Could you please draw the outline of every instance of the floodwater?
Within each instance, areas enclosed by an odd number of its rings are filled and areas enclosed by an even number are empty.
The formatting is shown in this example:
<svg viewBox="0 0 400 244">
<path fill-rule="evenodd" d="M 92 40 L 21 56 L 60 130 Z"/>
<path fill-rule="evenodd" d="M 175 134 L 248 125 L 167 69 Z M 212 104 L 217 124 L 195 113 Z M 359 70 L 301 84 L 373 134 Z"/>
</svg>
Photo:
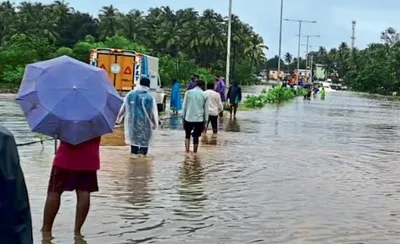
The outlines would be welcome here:
<svg viewBox="0 0 400 244">
<path fill-rule="evenodd" d="M 305 101 L 300 98 L 290 103 L 277 107 L 268 107 L 258 111 L 241 112 L 236 121 L 224 120 L 219 138 L 208 138 L 201 147 L 198 157 L 187 157 L 183 152 L 183 134 L 179 119 L 165 120 L 163 129 L 157 132 L 155 144 L 151 149 L 149 160 L 130 159 L 127 146 L 106 146 L 102 148 L 102 168 L 99 174 L 100 192 L 94 194 L 91 211 L 83 231 L 87 242 L 91 244 L 136 243 L 221 243 L 312 244 L 316 243 L 377 244 L 389 244 L 400 243 L 400 172 L 399 161 L 400 103 L 366 98 L 354 93 L 344 92 L 328 93 L 325 101 L 315 100 Z M 53 152 L 53 142 L 46 142 L 43 152 L 40 144 L 19 147 L 21 160 L 29 190 L 34 226 L 35 243 L 40 243 L 41 237 L 39 232 Z M 10 96 L 0 95 L 0 122 L 14 132 L 18 143 L 28 142 L 34 139 L 18 107 Z M 73 243 L 73 228 L 75 199 L 73 193 L 66 193 L 54 227 L 54 243 Z M 123 144 L 118 134 L 104 139 L 103 144 Z"/>
</svg>

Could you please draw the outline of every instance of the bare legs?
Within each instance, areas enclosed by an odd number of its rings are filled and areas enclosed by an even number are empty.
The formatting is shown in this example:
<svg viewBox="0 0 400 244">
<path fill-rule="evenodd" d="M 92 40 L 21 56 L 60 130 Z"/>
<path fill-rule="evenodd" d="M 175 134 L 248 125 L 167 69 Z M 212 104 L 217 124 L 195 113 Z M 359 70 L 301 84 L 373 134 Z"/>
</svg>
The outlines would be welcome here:
<svg viewBox="0 0 400 244">
<path fill-rule="evenodd" d="M 43 225 L 41 230 L 44 238 L 51 238 L 52 234 L 52 229 L 54 221 L 60 207 L 61 193 L 51 192 L 47 195 L 44 211 L 43 221 Z M 74 231 L 75 235 L 81 235 L 81 229 L 85 221 L 89 211 L 90 205 L 90 193 L 85 191 L 78 190 L 76 191 L 77 199 L 75 226 Z"/>
<path fill-rule="evenodd" d="M 233 118 L 236 119 L 237 107 L 238 106 L 231 106 L 230 115 L 231 120 L 232 118 L 232 111 L 233 113 Z"/>
<path fill-rule="evenodd" d="M 55 218 L 58 212 L 60 205 L 60 203 L 61 193 L 51 192 L 49 192 L 47 196 L 46 202 L 45 204 L 43 220 L 43 225 L 41 230 L 45 239 L 51 238 L 52 236 L 52 229 L 54 221 Z"/>
<path fill-rule="evenodd" d="M 185 152 L 188 153 L 190 152 L 190 139 L 185 139 Z"/>
<path fill-rule="evenodd" d="M 86 191 L 78 190 L 76 191 L 77 199 L 76 214 L 74 231 L 75 235 L 77 235 L 81 236 L 81 229 L 85 221 L 89 211 L 90 205 L 90 193 Z"/>
<path fill-rule="evenodd" d="M 186 153 L 190 153 L 190 139 L 185 139 L 185 151 Z M 197 138 L 197 143 L 195 144 L 194 142 L 193 147 L 193 152 L 196 153 L 198 152 L 198 140 Z"/>
<path fill-rule="evenodd" d="M 198 144 L 194 144 L 193 147 L 193 152 L 196 153 L 198 152 Z"/>
</svg>

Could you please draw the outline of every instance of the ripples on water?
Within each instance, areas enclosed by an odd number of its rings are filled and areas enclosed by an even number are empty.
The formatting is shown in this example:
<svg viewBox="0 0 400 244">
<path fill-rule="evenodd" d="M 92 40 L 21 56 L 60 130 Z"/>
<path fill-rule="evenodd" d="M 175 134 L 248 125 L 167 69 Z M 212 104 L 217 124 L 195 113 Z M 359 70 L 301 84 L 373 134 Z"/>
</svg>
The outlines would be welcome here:
<svg viewBox="0 0 400 244">
<path fill-rule="evenodd" d="M 224 120 L 219 138 L 202 138 L 211 145 L 203 145 L 198 158 L 183 155 L 183 134 L 179 119 L 166 121 L 166 129 L 159 131 L 149 159 L 129 159 L 127 147 L 102 147 L 102 169 L 99 173 L 100 192 L 93 195 L 92 207 L 84 231 L 88 243 L 243 243 L 377 243 L 400 243 L 399 204 L 400 189 L 398 159 L 400 105 L 396 102 L 372 100 L 351 93 L 328 93 L 326 101 L 299 99 L 278 108 L 274 107 L 252 112 L 241 112 L 237 121 Z M 30 194 L 36 243 L 40 242 L 39 230 L 53 152 L 52 142 L 48 142 L 42 153 L 40 145 L 21 147 L 20 152 Z M 19 143 L 34 139 L 17 106 L 11 98 L 0 95 L 0 122 L 14 132 Z M 72 231 L 74 218 L 75 202 L 73 193 L 66 193 L 54 227 L 55 243 L 73 243 Z M 123 144 L 117 137 L 112 143 Z"/>
</svg>

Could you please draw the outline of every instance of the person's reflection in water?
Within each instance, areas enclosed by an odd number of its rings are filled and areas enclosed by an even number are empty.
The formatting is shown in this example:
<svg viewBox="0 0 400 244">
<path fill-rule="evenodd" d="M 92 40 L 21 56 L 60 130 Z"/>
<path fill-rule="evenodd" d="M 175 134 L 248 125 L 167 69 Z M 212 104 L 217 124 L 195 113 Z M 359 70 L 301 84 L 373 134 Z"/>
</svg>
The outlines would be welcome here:
<svg viewBox="0 0 400 244">
<path fill-rule="evenodd" d="M 177 130 L 181 123 L 181 119 L 182 121 L 181 117 L 177 116 L 171 116 L 169 119 L 169 125 L 170 129 Z"/>
<path fill-rule="evenodd" d="M 87 244 L 86 240 L 81 236 L 76 236 L 74 239 L 74 244 Z"/>
<path fill-rule="evenodd" d="M 225 127 L 225 131 L 230 132 L 240 132 L 240 126 L 237 121 L 237 119 L 229 119 L 229 120 L 226 125 Z"/>
<path fill-rule="evenodd" d="M 180 170 L 180 183 L 179 192 L 180 200 L 182 204 L 182 210 L 175 210 L 176 214 L 177 215 L 186 219 L 196 220 L 196 218 L 201 219 L 202 215 L 202 211 L 205 205 L 204 201 L 207 200 L 207 196 L 204 193 L 203 185 L 204 175 L 204 169 L 198 156 L 194 155 L 192 156 L 186 156 Z"/>
<path fill-rule="evenodd" d="M 139 158 L 133 159 L 131 158 L 128 163 L 129 164 L 128 168 L 127 183 L 127 189 L 130 194 L 127 201 L 132 204 L 133 208 L 143 209 L 147 207 L 146 203 L 151 202 L 151 195 L 149 192 L 149 188 L 148 184 L 152 181 L 152 163 L 151 159 L 147 158 Z"/>
<path fill-rule="evenodd" d="M 202 144 L 209 145 L 217 145 L 217 135 L 213 135 L 215 134 L 208 136 L 210 135 L 203 134 L 202 137 L 202 141 L 201 139 Z"/>
</svg>

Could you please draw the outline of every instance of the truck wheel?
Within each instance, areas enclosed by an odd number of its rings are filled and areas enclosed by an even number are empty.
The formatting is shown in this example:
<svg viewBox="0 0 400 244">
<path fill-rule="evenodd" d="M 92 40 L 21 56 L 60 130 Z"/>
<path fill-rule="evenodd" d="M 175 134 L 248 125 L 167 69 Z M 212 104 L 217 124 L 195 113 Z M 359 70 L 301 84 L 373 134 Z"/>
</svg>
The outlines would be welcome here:
<svg viewBox="0 0 400 244">
<path fill-rule="evenodd" d="M 157 108 L 159 113 L 164 111 L 163 108 L 163 104 L 157 104 Z"/>
<path fill-rule="evenodd" d="M 157 104 L 158 108 L 159 113 L 160 112 L 164 112 L 166 109 L 166 96 L 164 96 L 163 103 L 159 104 Z"/>
<path fill-rule="evenodd" d="M 163 101 L 163 111 L 166 111 L 166 103 L 167 97 L 165 94 Z"/>
<path fill-rule="evenodd" d="M 162 112 L 164 112 L 166 109 L 166 102 L 164 101 L 163 103 L 159 104 L 157 104 L 157 108 L 159 113 Z"/>
</svg>

